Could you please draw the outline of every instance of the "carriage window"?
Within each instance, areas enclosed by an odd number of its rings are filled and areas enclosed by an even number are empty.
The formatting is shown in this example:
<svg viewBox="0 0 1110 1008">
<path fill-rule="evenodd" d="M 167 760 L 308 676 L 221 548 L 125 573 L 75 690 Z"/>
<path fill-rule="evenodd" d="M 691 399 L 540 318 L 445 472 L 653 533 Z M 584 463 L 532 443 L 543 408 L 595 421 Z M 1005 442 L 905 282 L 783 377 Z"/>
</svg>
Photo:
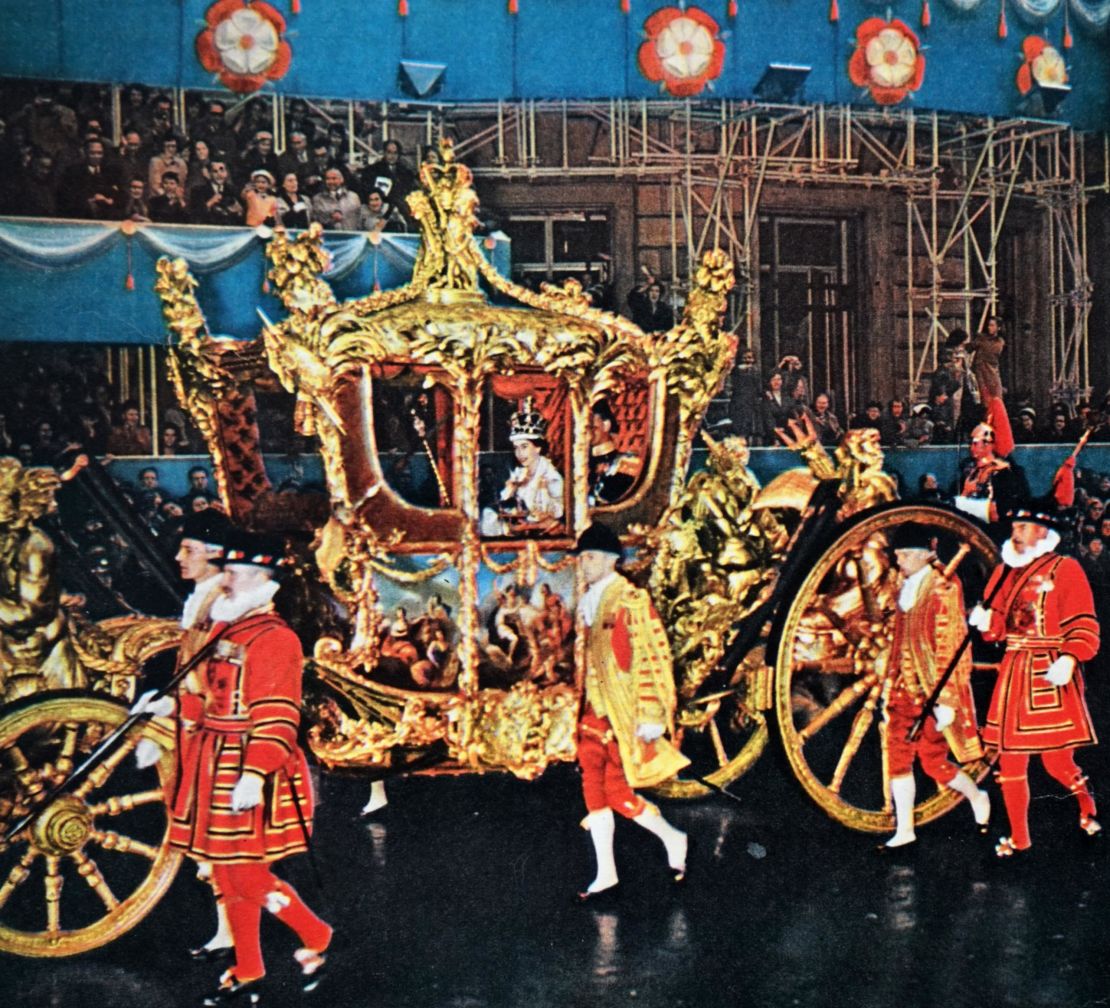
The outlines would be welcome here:
<svg viewBox="0 0 1110 1008">
<path fill-rule="evenodd" d="M 451 452 L 453 440 L 451 395 L 440 385 L 426 386 L 423 375 L 406 368 L 383 366 L 384 374 L 375 378 L 373 389 L 374 426 L 379 460 L 386 483 L 407 503 L 428 508 L 452 506 Z"/>
<path fill-rule="evenodd" d="M 480 532 L 487 537 L 528 538 L 565 535 L 568 500 L 569 412 L 565 388 L 536 375 L 497 378 L 484 403 L 481 442 L 484 449 L 479 461 Z"/>
<path fill-rule="evenodd" d="M 618 393 L 594 403 L 591 412 L 590 427 L 589 503 L 593 507 L 615 504 L 629 496 L 638 484 L 645 464 L 649 441 L 650 403 L 648 385 L 644 382 L 629 384 Z"/>
</svg>

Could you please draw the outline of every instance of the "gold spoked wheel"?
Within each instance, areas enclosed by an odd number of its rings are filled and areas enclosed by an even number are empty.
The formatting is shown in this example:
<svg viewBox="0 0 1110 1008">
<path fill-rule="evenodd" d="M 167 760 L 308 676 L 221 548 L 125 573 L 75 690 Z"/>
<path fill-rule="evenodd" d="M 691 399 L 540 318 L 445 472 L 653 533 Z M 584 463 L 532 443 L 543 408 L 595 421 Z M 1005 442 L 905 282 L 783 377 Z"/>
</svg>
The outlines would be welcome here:
<svg viewBox="0 0 1110 1008">
<path fill-rule="evenodd" d="M 762 686 L 769 680 L 770 670 L 762 666 L 761 645 L 742 664 L 734 677 L 736 685 L 683 703 L 676 714 L 676 727 L 681 733 L 681 750 L 692 763 L 675 777 L 652 789 L 660 797 L 689 799 L 705 797 L 714 791 L 701 780 L 718 788 L 725 788 L 745 774 L 760 757 L 770 737 L 766 713 L 755 700 Z"/>
<path fill-rule="evenodd" d="M 163 799 L 173 771 L 173 733 L 163 724 L 150 721 L 131 731 L 106 760 L 70 792 L 49 803 L 5 848 L 0 842 L 0 950 L 25 956 L 58 957 L 80 953 L 107 943 L 131 928 L 149 912 L 173 880 L 181 855 L 166 846 L 167 817 Z M 0 715 L 0 829 L 31 811 L 100 741 L 127 718 L 127 709 L 115 700 L 86 693 L 71 692 L 30 698 Z M 133 756 L 140 738 L 150 738 L 164 749 L 156 766 L 139 770 Z"/>
<path fill-rule="evenodd" d="M 894 505 L 879 512 L 862 515 L 842 530 L 801 582 L 787 612 L 779 642 L 774 690 L 777 720 L 787 760 L 801 784 L 827 814 L 854 829 L 879 833 L 893 828 L 884 755 L 885 728 L 881 707 L 891 671 L 888 660 L 899 579 L 888 545 L 895 527 L 906 522 L 922 522 L 937 531 L 939 563 L 947 567 L 960 554 L 953 576 L 959 578 L 968 608 L 980 597 L 987 577 L 998 561 L 997 549 L 983 531 L 955 512 L 928 505 Z M 943 815 L 959 801 L 959 795 L 919 775 L 915 820 L 921 824 Z M 980 779 L 989 768 L 986 759 L 963 767 L 973 778 Z"/>
</svg>

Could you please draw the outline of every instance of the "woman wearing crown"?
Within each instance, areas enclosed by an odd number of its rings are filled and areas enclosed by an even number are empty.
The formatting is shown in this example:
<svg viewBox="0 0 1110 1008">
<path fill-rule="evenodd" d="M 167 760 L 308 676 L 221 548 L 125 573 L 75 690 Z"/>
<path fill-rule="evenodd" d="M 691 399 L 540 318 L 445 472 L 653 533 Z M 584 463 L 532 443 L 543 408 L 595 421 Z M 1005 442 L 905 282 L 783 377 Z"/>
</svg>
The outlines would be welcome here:
<svg viewBox="0 0 1110 1008">
<path fill-rule="evenodd" d="M 500 493 L 497 509 L 485 508 L 482 513 L 481 533 L 488 536 L 548 533 L 561 527 L 564 513 L 564 478 L 547 456 L 549 448 L 546 438 L 547 424 L 542 415 L 534 406 L 532 398 L 527 396 L 511 419 L 510 438 L 518 466 L 514 468 Z"/>
</svg>

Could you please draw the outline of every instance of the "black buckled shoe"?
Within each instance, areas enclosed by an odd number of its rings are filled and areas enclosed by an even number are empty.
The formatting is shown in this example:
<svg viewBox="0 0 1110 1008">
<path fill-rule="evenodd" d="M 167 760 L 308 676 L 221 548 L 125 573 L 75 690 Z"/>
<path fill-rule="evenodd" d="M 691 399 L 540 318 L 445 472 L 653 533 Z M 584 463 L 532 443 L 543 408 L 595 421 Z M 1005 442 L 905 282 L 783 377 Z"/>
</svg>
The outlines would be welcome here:
<svg viewBox="0 0 1110 1008">
<path fill-rule="evenodd" d="M 618 898 L 620 891 L 620 882 L 613 885 L 597 891 L 586 890 L 576 893 L 574 901 L 577 905 L 601 908 L 611 905 Z"/>
<path fill-rule="evenodd" d="M 189 949 L 188 954 L 193 961 L 202 962 L 219 962 L 226 959 L 230 959 L 233 953 L 233 946 L 228 946 L 210 947 L 206 945 Z"/>
<path fill-rule="evenodd" d="M 263 977 L 248 981 L 238 981 L 233 975 L 225 973 L 221 980 L 220 984 L 214 992 L 204 998 L 202 1005 L 206 1008 L 214 1008 L 225 1005 L 256 1005 L 260 1002 Z"/>
<path fill-rule="evenodd" d="M 325 976 L 328 959 L 327 952 L 318 952 L 303 947 L 294 953 L 294 957 L 301 969 L 302 977 L 302 992 L 309 993 L 313 991 L 320 985 Z"/>
</svg>

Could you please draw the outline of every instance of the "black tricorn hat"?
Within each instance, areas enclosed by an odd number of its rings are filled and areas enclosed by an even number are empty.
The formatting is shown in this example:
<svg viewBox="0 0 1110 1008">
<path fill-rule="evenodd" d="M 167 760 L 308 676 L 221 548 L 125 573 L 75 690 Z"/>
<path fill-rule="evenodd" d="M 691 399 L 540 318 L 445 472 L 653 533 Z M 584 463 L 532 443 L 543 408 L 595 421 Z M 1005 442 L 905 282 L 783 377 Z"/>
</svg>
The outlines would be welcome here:
<svg viewBox="0 0 1110 1008">
<path fill-rule="evenodd" d="M 218 562 L 223 565 L 234 564 L 253 565 L 276 571 L 287 565 L 285 554 L 285 541 L 279 536 L 260 533 L 254 533 L 231 528 L 224 545 L 224 553 Z"/>
<path fill-rule="evenodd" d="M 231 522 L 225 514 L 214 508 L 208 508 L 203 511 L 191 513 L 183 519 L 181 535 L 182 539 L 192 539 L 210 546 L 222 548 L 233 529 Z"/>
<path fill-rule="evenodd" d="M 889 537 L 891 550 L 915 549 L 934 551 L 937 538 L 937 534 L 935 530 L 919 522 L 910 521 L 897 526 Z"/>
<path fill-rule="evenodd" d="M 573 552 L 579 554 L 588 551 L 595 551 L 609 553 L 622 557 L 623 551 L 619 538 L 616 533 L 606 526 L 595 521 L 585 529 L 579 537 Z"/>
</svg>

